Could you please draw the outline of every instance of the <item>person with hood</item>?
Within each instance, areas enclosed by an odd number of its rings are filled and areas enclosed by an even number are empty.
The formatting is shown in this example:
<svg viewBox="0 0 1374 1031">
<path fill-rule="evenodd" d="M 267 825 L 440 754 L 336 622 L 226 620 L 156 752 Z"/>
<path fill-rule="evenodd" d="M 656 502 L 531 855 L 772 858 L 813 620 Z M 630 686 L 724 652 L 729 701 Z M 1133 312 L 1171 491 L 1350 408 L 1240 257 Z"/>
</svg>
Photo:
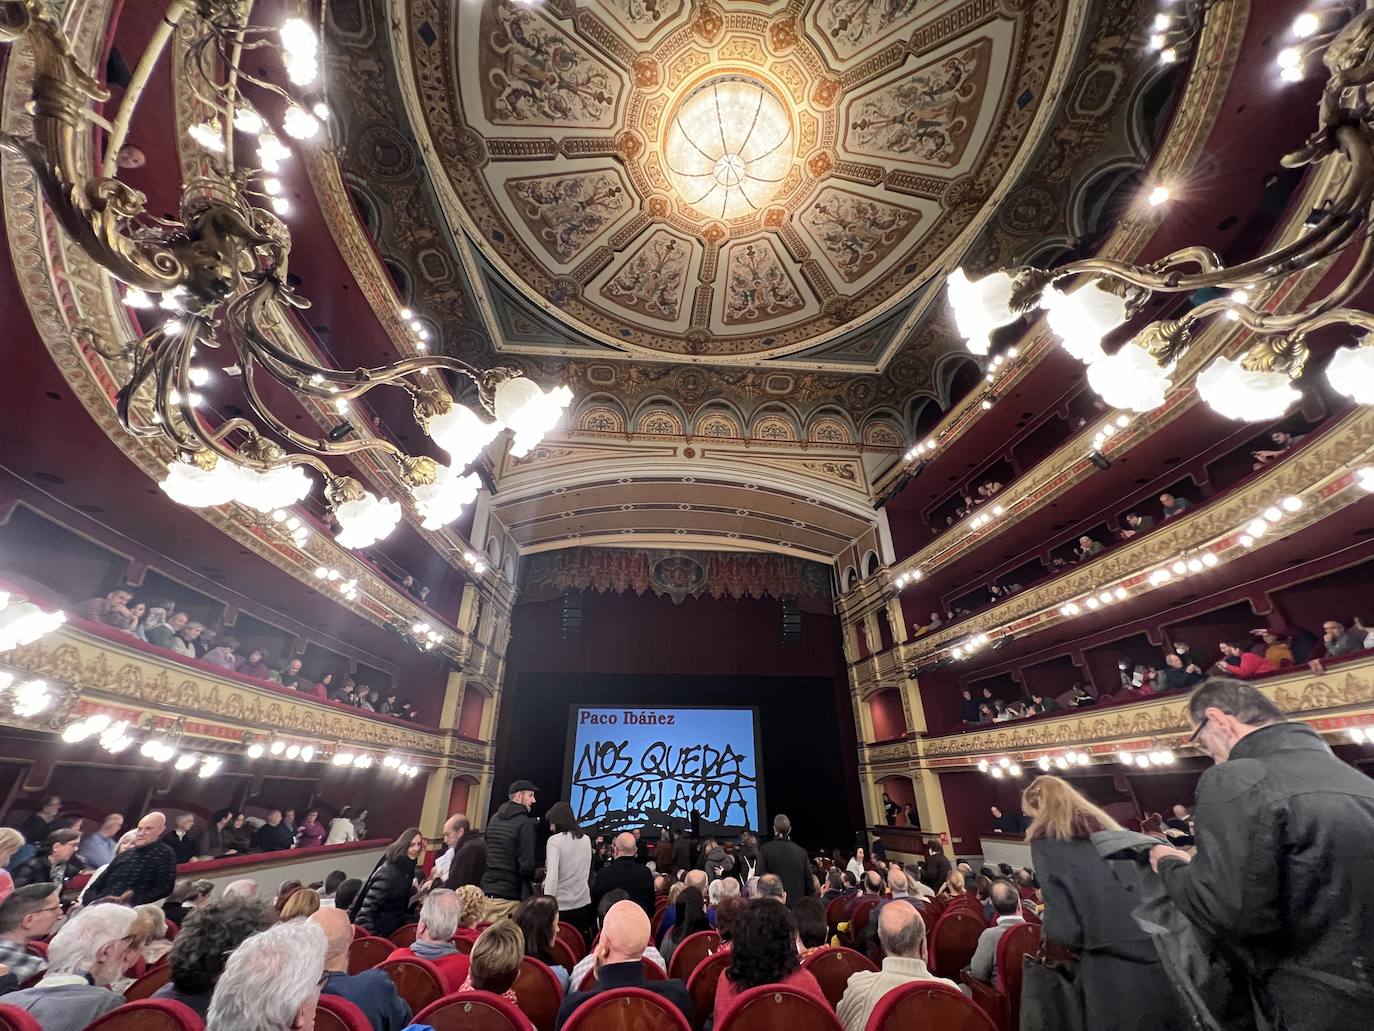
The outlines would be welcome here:
<svg viewBox="0 0 1374 1031">
<path fill-rule="evenodd" d="M 1023 1003 L 1023 1018 L 1034 1017 L 1026 1026 L 1108 1028 L 1114 1031 L 1151 1031 L 1188 1026 L 1177 991 L 1165 971 L 1151 936 L 1131 917 L 1140 897 L 1129 890 L 1096 846 L 1097 834 L 1123 831 L 1119 824 L 1060 777 L 1040 775 L 1024 790 L 1021 808 L 1032 820 L 1026 836 L 1032 847 L 1032 865 L 1041 883 L 1044 902 L 1043 931 L 1044 941 L 1067 948 L 1078 954 L 1082 1012 L 1076 1020 L 1061 1014 L 1028 1013 Z"/>
<path fill-rule="evenodd" d="M 513 782 L 507 792 L 508 800 L 500 806 L 488 823 L 486 834 L 486 867 L 479 885 L 489 901 L 484 919 L 493 923 L 510 913 L 521 899 L 531 894 L 531 884 L 537 863 L 536 850 L 536 822 L 531 813 L 538 789 L 531 781 L 521 779 Z"/>
<path fill-rule="evenodd" d="M 414 887 L 416 865 L 423 851 L 425 841 L 418 828 L 412 827 L 405 830 L 386 850 L 359 893 L 350 910 L 352 922 L 366 928 L 370 934 L 386 938 L 407 921 Z"/>
<path fill-rule="evenodd" d="M 722 845 L 713 838 L 708 838 L 703 847 L 702 866 L 707 875 L 708 882 L 714 882 L 734 870 L 734 858 L 725 851 Z"/>
<path fill-rule="evenodd" d="M 1374 915 L 1374 781 L 1335 756 L 1318 734 L 1306 724 L 1291 721 L 1258 689 L 1235 679 L 1213 678 L 1194 691 L 1186 706 L 1194 743 L 1216 763 L 1199 780 L 1194 817 L 1197 850 L 1194 856 L 1168 845 L 1156 845 L 1149 856 L 1172 903 L 1204 937 L 1240 958 L 1258 1026 L 1316 1031 L 1364 1026 L 1374 1003 L 1374 944 L 1368 934 Z"/>
</svg>

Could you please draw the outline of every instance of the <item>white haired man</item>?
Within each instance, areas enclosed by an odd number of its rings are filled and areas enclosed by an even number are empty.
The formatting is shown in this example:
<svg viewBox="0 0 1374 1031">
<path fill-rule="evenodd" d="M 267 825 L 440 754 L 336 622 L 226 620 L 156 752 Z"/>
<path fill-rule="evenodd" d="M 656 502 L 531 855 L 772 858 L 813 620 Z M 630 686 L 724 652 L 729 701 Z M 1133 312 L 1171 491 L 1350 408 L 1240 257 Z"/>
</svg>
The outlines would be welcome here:
<svg viewBox="0 0 1374 1031">
<path fill-rule="evenodd" d="M 324 931 L 307 920 L 294 920 L 276 925 L 247 939 L 234 950 L 216 984 L 205 1031 L 312 1031 L 316 1008 L 322 983 L 326 943 Z"/>
<path fill-rule="evenodd" d="M 935 981 L 957 988 L 954 982 L 933 976 L 926 964 L 927 949 L 925 925 L 920 913 L 911 905 L 887 905 L 882 907 L 878 924 L 878 934 L 885 956 L 878 972 L 862 971 L 852 974 L 835 1013 L 846 1031 L 863 1031 L 871 1014 L 880 1000 L 888 991 L 912 981 Z"/>
<path fill-rule="evenodd" d="M 125 906 L 106 904 L 84 909 L 58 931 L 49 945 L 47 971 L 36 986 L 4 995 L 4 1003 L 31 1013 L 46 1031 L 78 1031 L 124 1002 L 123 996 L 110 990 L 109 985 L 121 976 L 136 954 L 135 911 Z"/>
<path fill-rule="evenodd" d="M 224 890 L 224 896 L 238 896 L 251 899 L 257 897 L 259 893 L 259 887 L 256 881 L 250 878 L 246 878 L 232 881 Z"/>
<path fill-rule="evenodd" d="M 452 939 L 459 925 L 460 905 L 456 892 L 445 888 L 437 888 L 427 896 L 420 911 L 415 940 L 409 948 L 397 948 L 387 957 L 387 961 L 419 958 L 434 964 L 449 986 L 449 991 L 458 991 L 468 976 L 470 965 L 468 957 L 458 951 Z"/>
</svg>

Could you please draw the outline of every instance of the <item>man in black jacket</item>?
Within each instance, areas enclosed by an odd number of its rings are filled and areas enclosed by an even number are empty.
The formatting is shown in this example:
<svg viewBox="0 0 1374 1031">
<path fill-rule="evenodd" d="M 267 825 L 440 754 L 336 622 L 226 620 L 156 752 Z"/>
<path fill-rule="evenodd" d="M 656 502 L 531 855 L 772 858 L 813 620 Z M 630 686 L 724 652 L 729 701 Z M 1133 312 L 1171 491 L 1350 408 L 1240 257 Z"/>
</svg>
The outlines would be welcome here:
<svg viewBox="0 0 1374 1031">
<path fill-rule="evenodd" d="M 592 891 L 592 905 L 596 908 L 604 895 L 617 888 L 625 890 L 630 899 L 643 909 L 646 915 L 652 918 L 655 902 L 653 887 L 653 875 L 646 866 L 638 863 L 636 856 L 636 844 L 633 834 L 626 832 L 618 835 L 613 842 L 613 860 L 596 875 Z"/>
<path fill-rule="evenodd" d="M 812 878 L 810 861 L 805 850 L 790 840 L 792 825 L 787 815 L 779 814 L 773 818 L 774 838 L 760 847 L 756 871 L 759 876 L 772 872 L 781 879 L 788 899 L 795 901 L 806 896 L 815 894 L 815 885 Z"/>
<path fill-rule="evenodd" d="M 1195 857 L 1165 844 L 1153 848 L 1150 858 L 1171 900 L 1199 931 L 1242 958 L 1262 1026 L 1320 1031 L 1366 1026 L 1374 997 L 1374 890 L 1374 781 L 1339 759 L 1309 726 L 1291 721 L 1257 688 L 1236 679 L 1215 677 L 1194 690 L 1186 710 L 1196 744 L 1217 763 L 1199 781 L 1195 814 L 1197 849 Z"/>
<path fill-rule="evenodd" d="M 176 859 L 170 847 L 160 840 L 166 829 L 166 818 L 162 812 L 153 812 L 144 816 L 138 823 L 134 847 L 116 856 L 88 890 L 92 899 L 129 894 L 128 905 L 136 906 L 164 899 L 172 893 L 176 878 Z"/>
<path fill-rule="evenodd" d="M 252 837 L 252 844 L 255 851 L 260 852 L 282 851 L 292 849 L 294 842 L 294 833 L 284 821 L 281 810 L 273 809 L 267 814 L 266 822 L 255 830 Z"/>
<path fill-rule="evenodd" d="M 512 783 L 508 790 L 508 797 L 489 821 L 485 837 L 486 849 L 486 865 L 479 885 L 488 899 L 484 919 L 493 922 L 510 913 L 522 898 L 530 894 L 532 880 L 536 867 L 536 822 L 529 811 L 536 800 L 537 787 L 530 781 L 521 779 Z"/>
</svg>

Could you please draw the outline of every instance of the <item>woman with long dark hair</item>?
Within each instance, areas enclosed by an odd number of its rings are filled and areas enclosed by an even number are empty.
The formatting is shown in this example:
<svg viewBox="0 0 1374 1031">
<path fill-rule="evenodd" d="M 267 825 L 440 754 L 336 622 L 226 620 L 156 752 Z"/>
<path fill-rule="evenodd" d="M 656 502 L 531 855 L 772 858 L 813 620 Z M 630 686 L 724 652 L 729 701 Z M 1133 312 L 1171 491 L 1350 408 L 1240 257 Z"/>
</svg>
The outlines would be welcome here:
<svg viewBox="0 0 1374 1031">
<path fill-rule="evenodd" d="M 579 930 L 584 939 L 588 941 L 593 912 L 590 889 L 590 873 L 592 850 L 590 839 L 580 827 L 568 802 L 558 802 L 548 810 L 547 817 L 551 834 L 547 842 L 545 864 L 545 891 L 556 899 L 559 918 Z"/>
<path fill-rule="evenodd" d="M 1130 915 L 1140 901 L 1113 869 L 1115 861 L 1128 864 L 1120 873 L 1131 874 L 1130 860 L 1111 861 L 1100 855 L 1092 839 L 1101 832 L 1122 830 L 1117 822 L 1059 777 L 1039 776 L 1023 792 L 1022 809 L 1032 821 L 1025 837 L 1031 842 L 1033 866 L 1040 881 L 1045 904 L 1043 934 L 1046 941 L 1067 947 L 1078 955 L 1084 1014 L 1077 1026 L 1132 1031 L 1185 1026 L 1188 1022 L 1172 983 L 1162 967 L 1154 942 Z M 1064 1019 L 1064 1026 L 1074 1026 L 1071 1019 Z"/>
<path fill-rule="evenodd" d="M 672 952 L 690 934 L 711 929 L 701 891 L 694 887 L 687 887 L 678 894 L 675 904 L 675 921 L 659 949 L 665 961 L 671 961 Z"/>
<path fill-rule="evenodd" d="M 524 954 L 540 961 L 550 967 L 566 994 L 569 983 L 569 971 L 557 963 L 553 953 L 559 919 L 559 912 L 556 900 L 550 895 L 535 895 L 522 900 L 511 913 L 511 917 L 520 928 L 524 936 Z"/>
<path fill-rule="evenodd" d="M 416 866 L 424 848 L 424 840 L 418 828 L 412 827 L 407 829 L 389 846 L 368 878 L 354 903 L 350 915 L 353 922 L 365 928 L 372 935 L 386 937 L 407 921 L 412 897 L 415 891 L 414 881 Z"/>
<path fill-rule="evenodd" d="M 788 908 L 777 900 L 764 898 L 751 902 L 737 921 L 732 936 L 731 965 L 718 981 L 714 1007 L 714 1025 L 718 1026 L 736 997 L 749 989 L 763 985 L 782 985 L 811 994 L 826 1007 L 830 1005 L 814 976 L 800 966 L 796 924 Z"/>
</svg>

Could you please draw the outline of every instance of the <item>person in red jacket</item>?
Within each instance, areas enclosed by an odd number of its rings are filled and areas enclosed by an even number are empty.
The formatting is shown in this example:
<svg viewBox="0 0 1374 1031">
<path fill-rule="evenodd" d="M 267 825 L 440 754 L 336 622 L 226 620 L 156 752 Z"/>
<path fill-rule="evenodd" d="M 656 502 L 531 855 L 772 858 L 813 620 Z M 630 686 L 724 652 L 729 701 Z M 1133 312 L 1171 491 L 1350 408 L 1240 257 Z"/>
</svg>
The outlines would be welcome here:
<svg viewBox="0 0 1374 1031">
<path fill-rule="evenodd" d="M 437 967 L 450 992 L 457 992 L 469 975 L 469 958 L 458 951 L 452 939 L 459 927 L 460 903 L 455 891 L 438 887 L 428 895 L 420 911 L 415 940 L 410 947 L 397 949 L 387 956 L 387 961 L 422 958 Z"/>
<path fill-rule="evenodd" d="M 1248 679 L 1264 674 L 1275 672 L 1277 668 L 1263 657 L 1252 652 L 1242 643 L 1230 642 L 1222 642 L 1220 646 L 1222 657 L 1217 666 L 1220 671 L 1237 678 Z"/>
</svg>

